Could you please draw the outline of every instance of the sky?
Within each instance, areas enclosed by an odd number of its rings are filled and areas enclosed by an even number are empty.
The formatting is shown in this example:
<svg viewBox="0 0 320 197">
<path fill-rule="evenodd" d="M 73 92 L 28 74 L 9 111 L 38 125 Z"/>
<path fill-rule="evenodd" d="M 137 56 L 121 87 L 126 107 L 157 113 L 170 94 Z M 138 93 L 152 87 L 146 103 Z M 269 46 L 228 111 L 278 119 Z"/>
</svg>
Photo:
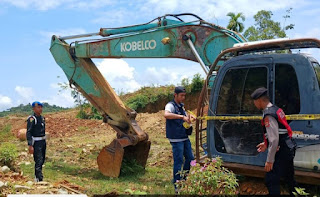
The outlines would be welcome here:
<svg viewBox="0 0 320 197">
<path fill-rule="evenodd" d="M 226 16 L 228 12 L 242 12 L 246 18 L 244 24 L 246 28 L 254 24 L 253 16 L 261 9 L 273 11 L 273 20 L 278 21 L 284 24 L 283 16 L 288 8 L 293 8 L 291 18 L 285 21 L 286 26 L 291 23 L 295 24 L 294 30 L 287 31 L 288 38 L 314 37 L 320 39 L 320 14 L 320 2 L 315 0 L 222 0 L 182 0 L 82 0 L 0 0 L 0 85 L 0 111 L 22 104 L 27 104 L 36 100 L 65 107 L 73 107 L 74 103 L 69 90 L 61 91 L 58 83 L 67 82 L 67 79 L 60 67 L 56 64 L 49 50 L 51 37 L 53 34 L 61 36 L 97 32 L 101 27 L 110 28 L 144 23 L 164 14 L 193 13 L 209 22 L 226 27 L 230 18 Z M 178 84 L 184 78 L 191 78 L 194 74 L 199 73 L 204 77 L 204 73 L 198 63 L 179 59 L 93 59 L 99 70 L 117 93 L 124 92 L 131 92 L 145 86 L 157 85 Z M 320 60 L 319 50 L 314 49 L 305 51 Z"/>
</svg>

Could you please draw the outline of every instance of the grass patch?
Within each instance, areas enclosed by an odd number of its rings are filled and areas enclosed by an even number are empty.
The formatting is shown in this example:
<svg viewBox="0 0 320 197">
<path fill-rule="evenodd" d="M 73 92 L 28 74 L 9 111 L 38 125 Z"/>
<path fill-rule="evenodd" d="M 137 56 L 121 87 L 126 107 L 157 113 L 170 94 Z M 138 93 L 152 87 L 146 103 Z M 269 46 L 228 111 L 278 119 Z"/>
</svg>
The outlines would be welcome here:
<svg viewBox="0 0 320 197">
<path fill-rule="evenodd" d="M 7 124 L 3 126 L 0 131 L 0 142 L 8 142 L 8 141 L 13 139 L 15 138 L 13 134 L 11 132 L 11 127 L 13 127 L 9 124 Z"/>
<path fill-rule="evenodd" d="M 123 159 L 120 172 L 120 176 L 135 176 L 141 174 L 143 174 L 145 170 L 144 170 L 143 166 L 139 165 L 135 160 L 127 160 Z"/>
<path fill-rule="evenodd" d="M 5 165 L 9 167 L 9 168 L 13 167 L 13 166 L 18 154 L 17 148 L 15 144 L 7 142 L 0 144 L 0 163 L 1 165 Z"/>
<path fill-rule="evenodd" d="M 83 132 L 81 131 L 85 131 L 89 128 L 84 126 L 79 126 L 78 129 L 78 131 Z"/>
</svg>

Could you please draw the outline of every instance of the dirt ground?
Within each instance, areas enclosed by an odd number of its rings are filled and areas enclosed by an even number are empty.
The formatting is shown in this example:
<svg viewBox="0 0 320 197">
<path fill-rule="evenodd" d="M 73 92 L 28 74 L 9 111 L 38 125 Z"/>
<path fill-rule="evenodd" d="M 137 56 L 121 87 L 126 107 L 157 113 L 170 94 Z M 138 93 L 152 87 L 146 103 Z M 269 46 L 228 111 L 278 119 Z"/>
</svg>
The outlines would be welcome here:
<svg viewBox="0 0 320 197">
<path fill-rule="evenodd" d="M 99 140 L 107 145 L 115 137 L 115 133 L 111 127 L 99 120 L 84 120 L 75 118 L 77 111 L 73 110 L 62 112 L 45 114 L 46 120 L 46 130 L 50 135 L 50 140 L 54 140 L 59 148 L 56 149 L 57 155 L 59 152 L 68 151 L 75 152 L 74 148 L 81 148 L 83 152 L 83 147 L 84 147 L 92 152 L 98 152 L 103 145 L 98 143 Z M 172 156 L 170 147 L 161 148 L 161 142 L 168 142 L 165 138 L 165 120 L 163 117 L 163 111 L 155 113 L 139 113 L 136 119 L 142 130 L 147 132 L 152 143 L 147 166 L 162 166 L 167 167 L 171 165 L 172 161 Z M 263 179 L 246 177 L 239 177 L 239 191 L 241 195 L 268 194 Z M 26 127 L 26 117 L 10 117 L 8 118 L 0 118 L 0 126 L 8 124 L 12 125 L 12 132 L 16 135 L 19 130 Z M 9 180 L 14 180 L 19 184 L 31 180 L 22 174 L 12 172 L 5 175 L 0 173 L 0 180 L 4 181 Z M 92 137 L 97 136 L 97 144 L 87 145 L 79 145 L 79 141 L 81 141 L 81 136 L 88 132 L 89 130 Z M 56 193 L 61 187 L 61 181 L 57 183 L 50 183 L 46 186 L 42 186 L 43 190 L 51 190 L 51 193 Z M 94 162 L 88 160 L 84 162 L 87 166 L 87 169 L 92 169 L 96 168 L 95 160 Z M 71 164 L 79 160 L 79 158 L 74 158 L 74 160 L 70 159 L 64 162 L 71 163 Z M 25 158 L 31 156 L 20 155 L 19 157 L 22 163 Z M 35 191 L 42 194 L 40 185 L 38 185 Z M 98 136 L 109 136 L 104 139 Z M 286 194 L 285 189 L 281 193 Z M 71 143 L 77 141 L 77 144 Z M 80 186 L 77 191 L 81 190 Z M 68 141 L 69 138 L 73 140 Z"/>
</svg>

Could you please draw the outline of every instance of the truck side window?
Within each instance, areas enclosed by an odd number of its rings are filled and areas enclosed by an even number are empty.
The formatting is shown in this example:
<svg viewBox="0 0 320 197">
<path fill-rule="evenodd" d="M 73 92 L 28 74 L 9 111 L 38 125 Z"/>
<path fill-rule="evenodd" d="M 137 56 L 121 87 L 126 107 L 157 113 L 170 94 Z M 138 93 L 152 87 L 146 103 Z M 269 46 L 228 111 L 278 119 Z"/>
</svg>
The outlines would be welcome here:
<svg viewBox="0 0 320 197">
<path fill-rule="evenodd" d="M 283 109 L 286 114 L 299 114 L 300 110 L 300 96 L 297 77 L 294 69 L 291 65 L 285 64 L 276 64 L 275 67 L 275 104 L 279 107 Z"/>
</svg>

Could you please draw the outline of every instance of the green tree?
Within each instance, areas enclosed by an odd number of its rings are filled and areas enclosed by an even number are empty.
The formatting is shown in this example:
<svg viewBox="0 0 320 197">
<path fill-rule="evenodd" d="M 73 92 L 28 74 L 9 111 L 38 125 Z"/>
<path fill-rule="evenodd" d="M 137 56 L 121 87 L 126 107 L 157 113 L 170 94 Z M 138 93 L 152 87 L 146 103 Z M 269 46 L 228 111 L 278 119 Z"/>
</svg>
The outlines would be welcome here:
<svg viewBox="0 0 320 197">
<path fill-rule="evenodd" d="M 245 37 L 250 41 L 255 41 L 271 39 L 278 38 L 282 38 L 286 37 L 285 29 L 286 30 L 291 29 L 295 28 L 294 27 L 293 23 L 283 28 L 281 28 L 281 26 L 280 22 L 275 22 L 277 21 L 272 20 L 273 13 L 271 11 L 261 10 L 255 15 L 254 16 L 255 23 L 254 26 L 250 26 L 244 33 L 244 37 Z M 289 18 L 291 13 L 291 9 L 288 11 L 287 9 L 287 15 L 283 17 L 286 19 Z"/>
<path fill-rule="evenodd" d="M 233 13 L 234 12 L 230 12 L 226 15 L 230 17 L 229 23 L 227 27 L 227 29 L 229 29 L 233 31 L 239 32 L 243 32 L 244 28 L 244 24 L 238 20 L 241 19 L 243 20 L 241 21 L 245 21 L 245 16 L 241 12 L 237 14 Z"/>
<path fill-rule="evenodd" d="M 187 93 L 190 93 L 191 91 L 191 85 L 188 78 L 183 78 L 181 82 L 181 86 L 182 86 L 186 89 Z"/>
<path fill-rule="evenodd" d="M 192 79 L 191 86 L 191 91 L 192 93 L 201 91 L 204 83 L 204 80 L 199 73 L 198 73 L 194 75 Z"/>
</svg>

